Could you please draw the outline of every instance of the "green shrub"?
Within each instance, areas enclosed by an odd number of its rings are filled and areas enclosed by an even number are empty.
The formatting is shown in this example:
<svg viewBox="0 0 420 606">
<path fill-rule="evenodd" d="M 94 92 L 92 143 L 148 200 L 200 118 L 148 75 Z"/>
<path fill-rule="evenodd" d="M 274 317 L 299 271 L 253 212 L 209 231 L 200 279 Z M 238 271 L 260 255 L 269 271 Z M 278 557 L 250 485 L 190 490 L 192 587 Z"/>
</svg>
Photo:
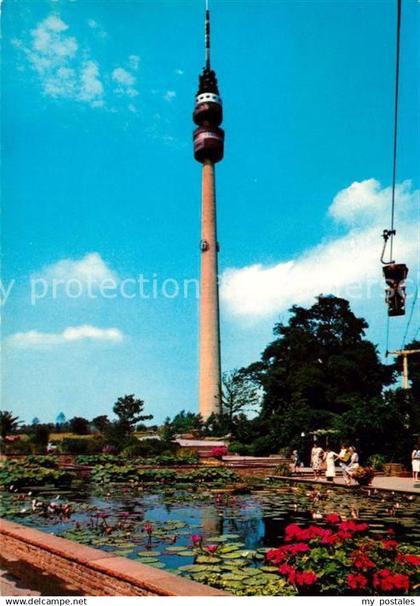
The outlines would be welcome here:
<svg viewBox="0 0 420 606">
<path fill-rule="evenodd" d="M 164 454 L 169 455 L 175 452 L 177 446 L 169 442 L 156 439 L 149 439 L 139 440 L 136 438 L 132 438 L 132 441 L 123 449 L 121 454 L 128 457 L 151 457 Z"/>
<path fill-rule="evenodd" d="M 31 434 L 29 439 L 31 451 L 34 454 L 45 454 L 46 450 L 49 439 L 50 431 L 48 427 L 44 425 L 38 425 Z"/>
<path fill-rule="evenodd" d="M 369 457 L 367 461 L 368 465 L 369 466 L 373 467 L 376 471 L 383 471 L 386 463 L 386 458 L 384 455 L 380 454 L 374 454 Z"/>
<path fill-rule="evenodd" d="M 229 451 L 244 456 L 253 456 L 254 452 L 253 446 L 251 445 L 242 444 L 241 442 L 232 442 L 229 446 Z"/>
<path fill-rule="evenodd" d="M 96 454 L 84 454 L 76 456 L 75 461 L 76 465 L 90 465 L 92 466 L 105 464 L 110 463 L 114 463 L 123 462 L 119 455 L 108 454 L 102 453 Z"/>
<path fill-rule="evenodd" d="M 26 455 L 31 453 L 31 445 L 29 440 L 24 440 L 16 440 L 12 442 L 7 442 L 2 440 L 0 448 L 1 453 L 7 455 Z"/>
<path fill-rule="evenodd" d="M 98 436 L 90 438 L 65 438 L 60 442 L 59 447 L 61 453 L 66 454 L 80 455 L 83 454 L 92 454 L 101 453 L 104 443 L 103 437 Z"/>
</svg>

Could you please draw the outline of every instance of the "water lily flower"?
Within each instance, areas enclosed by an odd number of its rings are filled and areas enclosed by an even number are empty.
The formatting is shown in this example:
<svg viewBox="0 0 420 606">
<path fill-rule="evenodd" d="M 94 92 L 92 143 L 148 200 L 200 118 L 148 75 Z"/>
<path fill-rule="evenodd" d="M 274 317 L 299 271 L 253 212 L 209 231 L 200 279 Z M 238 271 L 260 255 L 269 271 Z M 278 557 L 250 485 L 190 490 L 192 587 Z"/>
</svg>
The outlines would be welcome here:
<svg viewBox="0 0 420 606">
<path fill-rule="evenodd" d="M 202 536 L 198 534 L 193 534 L 191 538 L 192 542 L 194 546 L 198 546 L 201 545 L 202 541 Z"/>
<path fill-rule="evenodd" d="M 215 553 L 218 549 L 219 546 L 217 545 L 207 545 L 207 547 L 206 548 L 209 553 Z"/>
<path fill-rule="evenodd" d="M 153 524 L 149 522 L 146 522 L 144 525 L 143 530 L 147 533 L 149 537 L 152 535 L 153 531 Z"/>
</svg>

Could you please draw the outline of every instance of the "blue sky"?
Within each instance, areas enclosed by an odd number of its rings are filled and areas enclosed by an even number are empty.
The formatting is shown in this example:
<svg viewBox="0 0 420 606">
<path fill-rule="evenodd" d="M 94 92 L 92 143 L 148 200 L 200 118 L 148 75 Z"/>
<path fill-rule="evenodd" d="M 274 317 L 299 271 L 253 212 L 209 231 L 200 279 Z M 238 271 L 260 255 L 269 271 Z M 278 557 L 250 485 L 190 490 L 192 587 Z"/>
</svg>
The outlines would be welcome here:
<svg viewBox="0 0 420 606">
<path fill-rule="evenodd" d="M 5 0 L 3 7 L 3 101 L 2 105 L 3 287 L 11 291 L 3 307 L 2 345 L 3 405 L 29 421 L 35 415 L 47 422 L 63 409 L 66 416 L 110 413 L 116 397 L 135 392 L 159 421 L 181 409 L 197 410 L 197 302 L 193 288 L 183 297 L 184 281 L 198 278 L 200 218 L 200 166 L 192 158 L 192 107 L 203 59 L 203 5 L 202 1 L 66 0 Z M 226 141 L 225 159 L 217 168 L 218 224 L 221 247 L 222 353 L 224 370 L 254 361 L 271 338 L 273 324 L 295 302 L 308 305 L 319 292 L 345 295 L 370 324 L 369 335 L 383 353 L 386 319 L 379 259 L 382 229 L 389 226 L 389 188 L 391 180 L 395 17 L 395 1 L 212 1 L 212 57 L 224 102 Z M 415 335 L 419 325 L 419 305 L 412 306 L 419 265 L 418 227 L 419 211 L 418 65 L 419 1 L 403 0 L 396 254 L 411 266 L 408 309 L 412 316 L 407 339 Z M 158 296 L 124 298 L 120 283 L 140 276 L 157 284 Z M 391 321 L 390 347 L 400 347 L 408 317 Z M 116 284 L 115 297 L 101 297 L 96 285 L 104 280 Z M 74 288 L 83 287 L 82 296 L 71 296 L 59 284 L 53 297 L 52 283 L 60 279 Z M 181 295 L 170 299 L 162 295 L 162 285 L 167 279 L 168 291 L 180 284 Z M 88 282 L 94 285 L 91 298 L 84 290 Z"/>
</svg>

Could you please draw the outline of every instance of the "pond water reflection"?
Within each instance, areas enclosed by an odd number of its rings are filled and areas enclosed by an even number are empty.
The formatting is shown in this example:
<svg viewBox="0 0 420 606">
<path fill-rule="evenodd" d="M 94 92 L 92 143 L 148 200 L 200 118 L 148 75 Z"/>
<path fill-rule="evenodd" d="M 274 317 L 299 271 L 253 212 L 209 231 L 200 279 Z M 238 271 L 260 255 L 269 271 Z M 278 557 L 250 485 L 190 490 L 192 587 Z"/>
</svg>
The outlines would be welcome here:
<svg viewBox="0 0 420 606">
<path fill-rule="evenodd" d="M 159 567 L 175 570 L 194 563 L 192 534 L 202 537 L 207 544 L 229 543 L 238 550 L 256 550 L 281 545 L 284 527 L 292 522 L 303 525 L 312 520 L 323 525 L 322 516 L 328 513 L 336 512 L 346 519 L 357 519 L 368 523 L 372 535 L 382 536 L 392 529 L 399 540 L 420 547 L 419 497 L 360 491 L 351 492 L 344 490 L 280 484 L 242 495 L 233 495 L 226 492 L 201 488 L 199 493 L 188 490 L 155 489 L 139 486 L 128 488 L 119 486 L 103 489 L 88 486 L 76 492 L 68 491 L 59 494 L 40 490 L 33 494 L 3 495 L 2 504 L 3 516 L 38 529 L 84 543 Z M 45 503 L 68 503 L 72 505 L 70 515 L 45 510 Z"/>
</svg>

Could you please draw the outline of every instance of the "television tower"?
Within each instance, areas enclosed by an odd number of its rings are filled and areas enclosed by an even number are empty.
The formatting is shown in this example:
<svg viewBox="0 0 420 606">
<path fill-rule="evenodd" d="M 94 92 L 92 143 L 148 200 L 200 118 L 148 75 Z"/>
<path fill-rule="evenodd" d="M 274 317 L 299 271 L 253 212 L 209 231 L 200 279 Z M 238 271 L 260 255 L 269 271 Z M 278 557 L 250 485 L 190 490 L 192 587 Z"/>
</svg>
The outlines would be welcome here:
<svg viewBox="0 0 420 606">
<path fill-rule="evenodd" d="M 221 369 L 218 279 L 218 257 L 219 245 L 217 241 L 215 182 L 215 164 L 223 158 L 224 144 L 224 132 L 220 127 L 222 120 L 222 102 L 219 93 L 216 76 L 210 65 L 210 13 L 206 2 L 205 21 L 205 65 L 199 77 L 199 87 L 195 99 L 193 119 L 197 127 L 193 132 L 194 158 L 202 164 L 202 211 L 201 234 L 200 321 L 200 343 L 199 412 L 205 420 L 213 413 L 219 414 L 221 410 Z"/>
</svg>

